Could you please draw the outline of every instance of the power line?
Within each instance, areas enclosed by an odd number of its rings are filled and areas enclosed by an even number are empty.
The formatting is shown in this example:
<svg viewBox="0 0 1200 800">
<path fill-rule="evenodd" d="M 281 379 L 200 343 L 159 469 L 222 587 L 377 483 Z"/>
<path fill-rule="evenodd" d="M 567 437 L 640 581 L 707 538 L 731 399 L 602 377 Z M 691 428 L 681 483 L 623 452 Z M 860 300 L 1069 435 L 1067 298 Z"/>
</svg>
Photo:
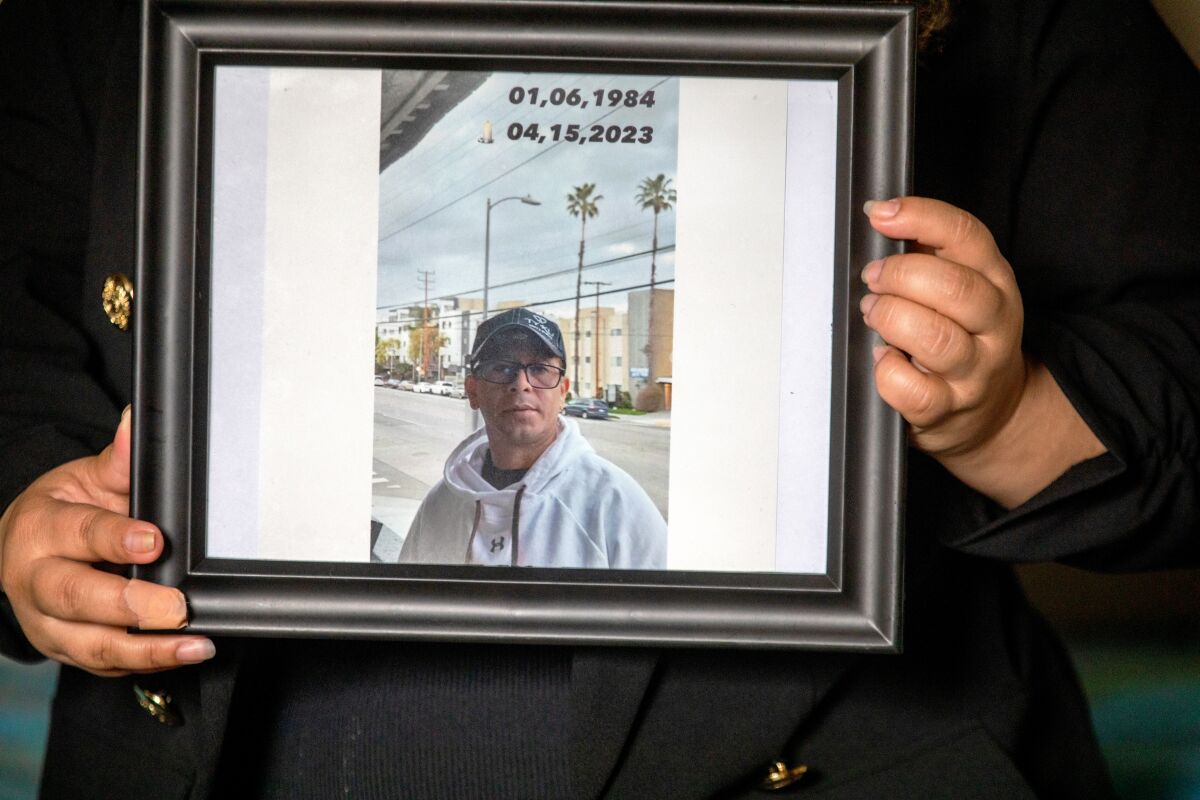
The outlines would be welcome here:
<svg viewBox="0 0 1200 800">
<path fill-rule="evenodd" d="M 427 323 L 439 323 L 444 320 L 456 321 L 460 319 L 465 314 L 470 317 L 484 314 L 482 310 L 462 309 L 455 309 L 452 314 L 432 314 L 428 316 Z M 624 286 L 600 292 L 594 292 L 593 296 L 605 297 L 609 295 L 618 294 L 649 288 L 649 283 Z M 574 300 L 574 294 L 560 298 L 526 303 L 521 307 L 530 308 L 543 307 Z M 375 324 L 409 324 L 415 326 L 419 323 L 415 320 L 384 320 Z M 655 280 L 655 288 L 668 284 L 673 284 L 675 279 Z M 416 303 L 382 307 L 393 308 L 410 307 Z M 433 298 L 434 302 L 447 298 Z M 447 297 L 455 297 L 454 294 Z"/>
<path fill-rule="evenodd" d="M 525 307 L 538 307 L 552 305 L 569 301 L 573 301 L 575 296 L 572 294 L 558 299 L 535 302 L 528 303 Z M 650 283 L 636 285 L 623 287 L 598 293 L 603 296 L 625 292 L 635 291 L 640 289 L 649 288 Z M 675 279 L 667 279 L 669 280 L 656 281 L 654 285 L 659 286 L 669 283 L 673 284 Z"/>
<path fill-rule="evenodd" d="M 578 268 L 571 267 L 495 284 L 490 284 L 490 289 L 505 288 L 574 273 Z M 634 253 L 594 262 L 584 265 L 583 270 L 588 270 L 608 266 L 643 257 L 651 253 L 651 249 Z M 434 297 L 433 301 L 446 300 L 482 292 L 482 287 L 478 287 Z M 415 305 L 420 301 L 412 300 L 380 305 L 375 308 L 378 310 Z M 674 251 L 676 245 L 672 244 L 663 245 L 658 248 L 659 253 Z M 667 281 L 655 281 L 661 283 Z"/>
</svg>

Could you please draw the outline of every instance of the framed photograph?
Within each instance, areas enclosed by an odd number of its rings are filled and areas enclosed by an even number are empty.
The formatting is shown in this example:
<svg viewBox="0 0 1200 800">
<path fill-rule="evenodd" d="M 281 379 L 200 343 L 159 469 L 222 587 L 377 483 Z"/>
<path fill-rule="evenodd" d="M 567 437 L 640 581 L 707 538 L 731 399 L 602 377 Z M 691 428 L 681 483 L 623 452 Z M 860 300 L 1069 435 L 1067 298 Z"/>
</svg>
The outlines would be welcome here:
<svg viewBox="0 0 1200 800">
<path fill-rule="evenodd" d="M 861 205 L 910 190 L 914 17 L 911 7 L 683 2 L 144 0 L 133 514 L 159 524 L 169 543 L 162 561 L 136 570 L 138 577 L 180 587 L 189 601 L 190 628 L 206 634 L 899 650 L 902 594 L 904 426 L 873 390 L 873 337 L 858 313 L 863 265 L 900 249 L 870 229 Z"/>
</svg>

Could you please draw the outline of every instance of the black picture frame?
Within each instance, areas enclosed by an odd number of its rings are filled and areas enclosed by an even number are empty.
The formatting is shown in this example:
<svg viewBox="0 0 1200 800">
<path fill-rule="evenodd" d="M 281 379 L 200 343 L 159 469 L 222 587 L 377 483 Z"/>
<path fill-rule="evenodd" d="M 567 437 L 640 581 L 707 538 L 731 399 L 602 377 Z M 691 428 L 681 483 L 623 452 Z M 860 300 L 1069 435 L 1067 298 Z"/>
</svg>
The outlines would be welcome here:
<svg viewBox="0 0 1200 800">
<path fill-rule="evenodd" d="M 865 200 L 907 194 L 911 180 L 915 15 L 911 7 L 677 2 L 561 2 L 554 0 L 144 0 L 140 135 L 140 214 L 135 341 L 133 515 L 159 524 L 168 543 L 162 560 L 134 570 L 138 578 L 179 587 L 189 602 L 189 629 L 211 635 L 439 639 L 517 642 L 762 647 L 895 652 L 901 648 L 904 467 L 903 421 L 880 401 L 873 387 L 872 335 L 855 310 L 865 290 L 858 277 L 862 265 L 901 249 L 872 231 L 860 209 Z M 650 74 L 767 74 L 835 80 L 838 93 L 838 142 L 828 569 L 824 575 L 612 571 L 259 561 L 207 558 L 203 533 L 207 334 L 202 266 L 206 248 L 198 223 L 207 212 L 200 178 L 209 138 L 203 118 L 203 72 L 214 59 L 274 63 L 384 64 L 398 56 L 542 70 L 641 69 Z"/>
</svg>

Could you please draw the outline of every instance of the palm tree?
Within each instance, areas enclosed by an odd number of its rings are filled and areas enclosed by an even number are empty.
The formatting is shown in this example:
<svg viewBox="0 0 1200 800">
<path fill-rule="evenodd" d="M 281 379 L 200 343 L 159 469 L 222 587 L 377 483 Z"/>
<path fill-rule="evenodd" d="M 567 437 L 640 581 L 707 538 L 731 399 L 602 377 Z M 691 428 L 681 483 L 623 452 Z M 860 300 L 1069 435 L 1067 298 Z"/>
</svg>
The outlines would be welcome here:
<svg viewBox="0 0 1200 800">
<path fill-rule="evenodd" d="M 643 210 L 650 209 L 654 211 L 654 220 L 651 259 L 647 343 L 645 347 L 648 370 L 648 383 L 652 385 L 655 378 L 654 371 L 653 348 L 654 295 L 656 280 L 656 257 L 658 246 L 658 218 L 660 213 L 671 210 L 677 199 L 676 190 L 670 186 L 672 180 L 660 173 L 656 177 L 643 179 L 639 185 L 635 200 Z"/>
<path fill-rule="evenodd" d="M 591 196 L 596 187 L 594 183 L 585 183 L 573 188 L 573 192 L 567 196 L 567 210 L 571 216 L 581 217 L 581 234 L 579 250 L 577 276 L 577 286 L 575 304 L 573 375 L 576 396 L 578 396 L 579 388 L 580 317 L 580 306 L 586 226 L 587 219 L 598 215 L 598 201 L 604 197 L 600 195 Z"/>
</svg>

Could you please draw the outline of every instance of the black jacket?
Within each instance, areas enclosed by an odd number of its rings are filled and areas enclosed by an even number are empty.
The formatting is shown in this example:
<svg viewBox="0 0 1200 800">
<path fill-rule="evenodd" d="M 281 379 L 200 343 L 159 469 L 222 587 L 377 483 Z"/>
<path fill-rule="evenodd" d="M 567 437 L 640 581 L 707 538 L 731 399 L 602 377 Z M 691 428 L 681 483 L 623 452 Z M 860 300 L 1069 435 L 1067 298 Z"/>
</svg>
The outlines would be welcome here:
<svg viewBox="0 0 1200 800">
<path fill-rule="evenodd" d="M 940 50 L 923 56 L 918 81 L 916 190 L 970 209 L 988 225 L 1016 271 L 1026 305 L 1026 347 L 1044 362 L 1110 452 L 1073 469 L 1023 507 L 1007 512 L 958 483 L 931 460 L 913 455 L 910 476 L 904 656 L 584 648 L 571 649 L 566 751 L 574 797 L 751 797 L 766 764 L 778 757 L 813 768 L 801 792 L 825 798 L 1104 797 L 1112 794 L 1069 663 L 1044 624 L 1030 611 L 1004 562 L 1055 559 L 1103 570 L 1195 565 L 1198 559 L 1197 419 L 1200 403 L 1200 78 L 1148 6 L 1133 0 L 974 0 L 964 3 Z M 104 446 L 129 395 L 130 338 L 109 324 L 100 307 L 101 284 L 108 272 L 132 272 L 133 253 L 137 3 L 114 1 L 5 0 L 0 6 L 0 347 L 0 508 L 44 470 Z M 101 679 L 64 667 L 54 707 L 43 791 L 48 797 L 205 797 L 212 789 L 242 661 L 269 658 L 259 642 L 220 642 L 214 663 L 158 675 L 150 682 L 172 694 L 185 724 L 167 729 L 135 706 L 131 679 Z M 11 656 L 32 655 L 6 609 L 0 641 Z M 466 769 L 459 796 L 487 796 L 486 779 Z M 434 664 L 448 650 L 414 644 L 404 656 Z M 456 648 L 484 668 L 502 648 Z M 239 696 L 238 715 L 259 713 L 252 699 Z M 448 775 L 462 765 L 433 763 L 433 772 Z"/>
</svg>

